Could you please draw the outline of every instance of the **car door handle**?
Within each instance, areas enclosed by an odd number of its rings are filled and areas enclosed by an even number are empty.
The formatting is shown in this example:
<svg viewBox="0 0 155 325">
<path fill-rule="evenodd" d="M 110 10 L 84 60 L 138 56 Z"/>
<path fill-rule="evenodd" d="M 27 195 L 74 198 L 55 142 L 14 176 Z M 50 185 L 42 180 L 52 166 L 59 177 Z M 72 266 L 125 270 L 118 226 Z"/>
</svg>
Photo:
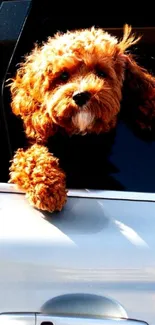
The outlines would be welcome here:
<svg viewBox="0 0 155 325">
<path fill-rule="evenodd" d="M 148 325 L 147 322 L 139 320 L 135 320 L 128 318 L 127 314 L 124 308 L 116 301 L 112 299 L 105 297 L 92 294 L 64 294 L 51 299 L 44 303 L 39 312 L 35 313 L 10 313 L 0 314 L 0 325 Z"/>
<path fill-rule="evenodd" d="M 87 317 L 65 317 L 67 316 L 62 317 L 49 315 L 45 315 L 39 314 L 41 315 L 36 315 L 36 325 L 148 325 L 147 322 L 140 321 L 129 319 L 121 319 L 113 318 L 115 319 L 109 318 L 90 318 L 89 316 Z"/>
<path fill-rule="evenodd" d="M 66 294 L 55 297 L 45 302 L 41 309 L 39 314 L 36 314 L 36 325 L 99 325 L 145 325 L 148 323 L 141 321 L 133 320 L 129 319 L 125 309 L 120 303 L 110 298 L 105 296 L 101 296 L 93 294 L 79 293 L 73 293 L 71 294 Z"/>
</svg>

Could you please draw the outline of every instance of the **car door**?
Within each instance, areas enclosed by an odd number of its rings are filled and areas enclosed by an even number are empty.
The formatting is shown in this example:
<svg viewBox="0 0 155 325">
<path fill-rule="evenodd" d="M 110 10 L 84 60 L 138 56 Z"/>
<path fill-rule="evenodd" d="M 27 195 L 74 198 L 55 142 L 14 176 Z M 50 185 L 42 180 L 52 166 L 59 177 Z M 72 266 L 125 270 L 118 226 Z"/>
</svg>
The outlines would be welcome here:
<svg viewBox="0 0 155 325">
<path fill-rule="evenodd" d="M 119 321 L 124 325 L 124 320 L 127 325 L 146 322 L 154 325 L 155 313 L 155 253 L 155 204 L 154 189 L 155 179 L 154 166 L 155 160 L 154 149 L 154 142 L 148 143 L 136 138 L 124 124 L 120 123 L 117 130 L 114 144 L 109 159 L 111 167 L 110 172 L 114 180 L 107 190 L 101 183 L 94 189 L 70 189 L 68 195 L 68 201 L 63 212 L 50 215 L 34 209 L 29 206 L 24 195 L 13 186 L 6 184 L 0 184 L 0 313 L 0 324 L 35 324 L 40 325 L 82 323 L 114 323 Z M 32 10 L 27 20 L 13 56 L 8 67 L 7 76 L 11 75 L 15 72 L 16 66 L 23 54 L 30 50 L 35 39 L 39 44 L 49 32 L 53 33 L 58 29 L 63 30 L 73 27 L 86 26 L 95 23 L 110 30 L 120 36 L 125 16 L 120 20 L 118 26 L 116 21 L 92 16 L 77 18 L 71 17 L 68 21 L 66 15 L 53 21 L 53 12 L 42 2 L 33 2 Z M 10 112 L 10 99 L 8 90 L 3 87 L 4 113 L 4 118 L 7 124 L 6 131 L 10 140 L 12 154 L 17 148 L 26 144 L 20 120 L 14 118 Z M 144 28 L 140 29 L 145 35 L 140 52 L 141 60 L 148 66 L 154 67 L 151 59 L 154 36 L 154 25 L 149 22 L 149 29 L 148 22 L 133 20 L 133 23 L 140 26 L 144 22 Z M 99 155 L 98 162 L 102 155 L 100 142 L 97 147 Z M 149 61 L 142 55 L 147 52 Z"/>
<path fill-rule="evenodd" d="M 154 305 L 155 255 L 155 238 L 154 234 L 155 228 L 155 194 L 146 193 L 99 191 L 79 191 L 73 190 L 68 192 L 68 201 L 63 211 L 59 213 L 50 214 L 32 209 L 26 200 L 24 193 L 20 193 L 11 185 L 1 183 L 0 205 L 0 313 L 16 312 L 21 313 L 36 313 L 49 314 L 60 316 L 72 316 L 77 315 L 97 317 L 125 317 L 144 321 L 154 325 L 155 313 Z"/>
</svg>

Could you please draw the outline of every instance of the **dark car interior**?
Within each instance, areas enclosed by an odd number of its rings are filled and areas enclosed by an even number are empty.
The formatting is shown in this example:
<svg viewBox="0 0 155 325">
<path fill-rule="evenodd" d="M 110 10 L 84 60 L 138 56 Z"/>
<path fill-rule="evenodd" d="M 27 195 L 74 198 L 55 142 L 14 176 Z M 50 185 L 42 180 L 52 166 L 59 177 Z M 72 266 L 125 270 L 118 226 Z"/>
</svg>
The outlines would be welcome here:
<svg viewBox="0 0 155 325">
<path fill-rule="evenodd" d="M 91 135 L 83 137 L 77 136 L 70 138 L 65 135 L 57 134 L 51 138 L 48 145 L 51 150 L 60 160 L 60 165 L 67 173 L 67 188 L 84 188 L 147 192 L 155 192 L 155 143 L 154 139 L 150 139 L 136 135 L 121 119 L 117 126 L 116 130 L 106 135 L 101 135 L 97 136 Z M 55 15 L 51 9 L 51 1 L 32 1 L 30 7 L 25 16 L 22 27 L 16 41 L 16 45 L 12 50 L 10 60 L 8 60 L 3 78 L 1 100 L 1 139 L 2 143 L 1 160 L 2 167 L 1 168 L 0 182 L 7 182 L 9 177 L 9 169 L 10 161 L 14 153 L 18 148 L 26 146 L 26 140 L 21 120 L 12 114 L 10 106 L 10 95 L 9 90 L 5 85 L 6 80 L 15 74 L 17 68 L 17 64 L 22 60 L 23 56 L 31 50 L 35 42 L 40 43 L 48 37 L 58 31 L 64 31 L 72 29 L 90 27 L 94 25 L 108 30 L 113 34 L 121 37 L 122 33 L 122 28 L 125 23 L 131 24 L 137 33 L 143 34 L 142 41 L 131 51 L 137 56 L 137 61 L 151 72 L 155 73 L 155 20 L 148 17 L 137 17 L 126 15 L 112 17 L 107 15 L 94 15 L 92 7 L 91 14 L 84 15 L 79 11 L 74 15 L 67 16 L 67 12 L 60 15 Z M 60 5 L 55 3 L 55 7 Z"/>
</svg>

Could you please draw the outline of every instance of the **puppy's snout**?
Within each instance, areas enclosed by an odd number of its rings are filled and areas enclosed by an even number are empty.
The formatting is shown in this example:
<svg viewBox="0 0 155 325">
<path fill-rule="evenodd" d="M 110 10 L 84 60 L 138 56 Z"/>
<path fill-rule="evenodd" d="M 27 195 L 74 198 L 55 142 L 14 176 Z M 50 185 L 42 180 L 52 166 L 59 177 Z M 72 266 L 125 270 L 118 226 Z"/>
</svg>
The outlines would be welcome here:
<svg viewBox="0 0 155 325">
<path fill-rule="evenodd" d="M 89 92 L 86 91 L 84 92 L 77 93 L 73 95 L 73 99 L 78 106 L 82 106 L 86 104 L 89 99 L 90 99 L 91 95 Z"/>
</svg>

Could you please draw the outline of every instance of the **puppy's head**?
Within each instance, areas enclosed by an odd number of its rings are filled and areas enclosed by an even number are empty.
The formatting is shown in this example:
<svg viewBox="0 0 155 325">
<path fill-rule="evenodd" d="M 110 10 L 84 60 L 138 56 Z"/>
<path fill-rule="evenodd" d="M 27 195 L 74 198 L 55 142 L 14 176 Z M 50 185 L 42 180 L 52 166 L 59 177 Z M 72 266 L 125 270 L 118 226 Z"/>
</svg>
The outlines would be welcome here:
<svg viewBox="0 0 155 325">
<path fill-rule="evenodd" d="M 150 102 L 154 95 L 154 79 L 135 63 L 132 57 L 125 53 L 127 49 L 138 41 L 131 33 L 131 28 L 126 25 L 124 29 L 124 34 L 121 41 L 101 29 L 93 27 L 89 29 L 73 31 L 62 34 L 59 33 L 39 47 L 36 45 L 31 53 L 25 57 L 25 59 L 18 70 L 16 76 L 11 83 L 12 103 L 11 103 L 14 114 L 21 116 L 24 122 L 27 136 L 38 141 L 46 141 L 48 137 L 54 133 L 58 127 L 64 128 L 67 133 L 72 134 L 82 133 L 80 134 L 106 132 L 115 127 L 122 99 L 122 91 L 125 78 L 126 83 L 131 92 L 130 97 L 132 93 L 137 94 L 140 103 L 137 104 L 139 110 L 141 106 L 142 115 L 146 115 L 145 110 L 145 104 L 148 100 L 152 111 L 152 102 Z"/>
</svg>

